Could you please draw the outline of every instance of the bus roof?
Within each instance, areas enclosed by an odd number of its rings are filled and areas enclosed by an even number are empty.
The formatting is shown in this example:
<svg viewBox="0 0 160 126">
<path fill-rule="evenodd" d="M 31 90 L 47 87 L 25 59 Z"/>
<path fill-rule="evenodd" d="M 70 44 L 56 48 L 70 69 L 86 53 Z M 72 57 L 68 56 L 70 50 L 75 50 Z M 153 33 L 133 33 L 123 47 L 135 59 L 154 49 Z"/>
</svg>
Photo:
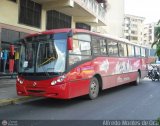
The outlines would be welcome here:
<svg viewBox="0 0 160 126">
<path fill-rule="evenodd" d="M 41 32 L 35 33 L 36 34 L 31 34 L 27 36 L 26 37 L 26 38 L 31 37 L 37 36 L 43 34 L 50 34 L 61 33 L 73 31 L 71 32 L 76 33 L 89 33 L 90 34 L 99 36 L 108 38 L 113 39 L 117 41 L 120 41 L 130 44 L 143 47 L 145 48 L 149 48 L 148 47 L 141 45 L 133 43 L 128 40 L 124 38 L 119 38 L 112 35 L 107 34 L 103 34 L 89 31 L 84 29 L 78 29 L 68 28 L 64 28 L 62 29 L 54 29 Z"/>
<path fill-rule="evenodd" d="M 30 37 L 37 36 L 41 34 L 50 34 L 59 33 L 70 32 L 72 30 L 73 33 L 90 33 L 90 31 L 82 29 L 76 29 L 68 28 L 65 28 L 61 29 L 54 29 L 40 32 L 33 34 L 31 34 L 25 37 Z"/>
</svg>

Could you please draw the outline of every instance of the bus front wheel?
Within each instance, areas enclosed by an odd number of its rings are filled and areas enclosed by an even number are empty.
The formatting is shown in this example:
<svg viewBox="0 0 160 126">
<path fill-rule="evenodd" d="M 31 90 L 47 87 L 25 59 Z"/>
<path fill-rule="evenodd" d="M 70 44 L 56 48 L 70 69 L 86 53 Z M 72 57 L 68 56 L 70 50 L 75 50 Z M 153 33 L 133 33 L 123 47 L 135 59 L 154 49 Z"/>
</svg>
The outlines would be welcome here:
<svg viewBox="0 0 160 126">
<path fill-rule="evenodd" d="M 99 83 L 96 77 L 93 77 L 90 82 L 89 91 L 89 99 L 93 100 L 94 99 L 98 97 L 99 91 Z"/>
</svg>

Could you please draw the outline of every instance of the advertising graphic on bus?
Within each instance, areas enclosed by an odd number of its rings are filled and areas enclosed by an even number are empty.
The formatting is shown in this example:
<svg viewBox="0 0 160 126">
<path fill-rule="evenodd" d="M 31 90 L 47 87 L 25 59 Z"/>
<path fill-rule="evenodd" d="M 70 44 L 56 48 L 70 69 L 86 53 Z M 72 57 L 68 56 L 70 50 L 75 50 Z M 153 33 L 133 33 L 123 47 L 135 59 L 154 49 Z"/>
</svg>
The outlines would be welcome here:
<svg viewBox="0 0 160 126">
<path fill-rule="evenodd" d="M 131 82 L 136 85 L 140 84 L 140 79 L 144 78 L 147 74 L 148 53 L 148 49 L 144 47 L 130 43 L 128 40 L 117 38 L 107 35 L 103 35 L 85 30 L 79 29 L 56 29 L 30 35 L 19 41 L 20 45 L 20 49 L 19 70 L 17 80 L 16 82 L 17 94 L 21 96 L 40 96 L 53 98 L 68 99 L 80 96 L 87 95 L 91 99 L 95 99 L 98 95 L 101 90 L 107 89 L 113 87 Z"/>
</svg>

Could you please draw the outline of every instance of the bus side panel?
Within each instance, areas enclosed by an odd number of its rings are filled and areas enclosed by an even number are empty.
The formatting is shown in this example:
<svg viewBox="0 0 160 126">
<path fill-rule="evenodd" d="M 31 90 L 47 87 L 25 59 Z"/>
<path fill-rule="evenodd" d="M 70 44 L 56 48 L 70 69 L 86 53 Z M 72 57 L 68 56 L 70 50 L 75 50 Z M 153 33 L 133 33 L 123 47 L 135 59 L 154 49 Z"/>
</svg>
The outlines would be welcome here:
<svg viewBox="0 0 160 126">
<path fill-rule="evenodd" d="M 80 96 L 85 95 L 89 93 L 89 89 L 90 79 L 93 77 L 94 73 L 95 73 L 93 68 L 94 68 L 91 64 L 91 62 L 87 62 L 85 63 L 80 65 L 74 68 L 69 72 L 67 76 L 68 76 L 69 86 L 69 97 L 71 98 Z"/>
<path fill-rule="evenodd" d="M 100 74 L 103 78 L 103 83 L 102 87 L 103 89 L 110 88 L 116 86 L 121 85 L 126 83 L 135 81 L 138 75 L 137 73 L 139 69 L 142 70 L 142 77 L 145 76 L 146 72 L 145 73 L 146 67 L 146 65 L 145 60 L 141 60 L 141 58 L 129 58 L 105 57 L 99 57 L 93 60 L 93 65 L 96 72 Z"/>
<path fill-rule="evenodd" d="M 78 80 L 76 81 L 71 81 L 69 84 L 69 98 L 72 98 L 85 95 L 89 93 L 89 88 L 90 80 Z"/>
<path fill-rule="evenodd" d="M 147 68 L 148 70 L 147 63 L 147 58 L 142 58 L 142 62 L 141 66 L 142 64 L 141 73 L 141 78 L 143 78 L 147 76 L 148 72 Z"/>
<path fill-rule="evenodd" d="M 120 74 L 109 76 L 103 77 L 103 89 L 107 89 L 113 87 L 124 84 L 135 81 L 137 77 L 137 72 L 131 72 L 129 73 Z"/>
</svg>

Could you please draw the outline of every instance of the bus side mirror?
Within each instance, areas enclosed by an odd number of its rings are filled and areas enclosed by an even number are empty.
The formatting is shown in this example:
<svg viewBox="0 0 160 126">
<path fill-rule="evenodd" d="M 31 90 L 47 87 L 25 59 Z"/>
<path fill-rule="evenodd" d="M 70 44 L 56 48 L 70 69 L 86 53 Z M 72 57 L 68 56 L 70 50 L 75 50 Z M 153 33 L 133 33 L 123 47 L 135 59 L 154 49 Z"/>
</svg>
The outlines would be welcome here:
<svg viewBox="0 0 160 126">
<path fill-rule="evenodd" d="M 67 42 L 67 46 L 68 50 L 73 50 L 73 41 L 72 37 L 68 37 Z"/>
</svg>

